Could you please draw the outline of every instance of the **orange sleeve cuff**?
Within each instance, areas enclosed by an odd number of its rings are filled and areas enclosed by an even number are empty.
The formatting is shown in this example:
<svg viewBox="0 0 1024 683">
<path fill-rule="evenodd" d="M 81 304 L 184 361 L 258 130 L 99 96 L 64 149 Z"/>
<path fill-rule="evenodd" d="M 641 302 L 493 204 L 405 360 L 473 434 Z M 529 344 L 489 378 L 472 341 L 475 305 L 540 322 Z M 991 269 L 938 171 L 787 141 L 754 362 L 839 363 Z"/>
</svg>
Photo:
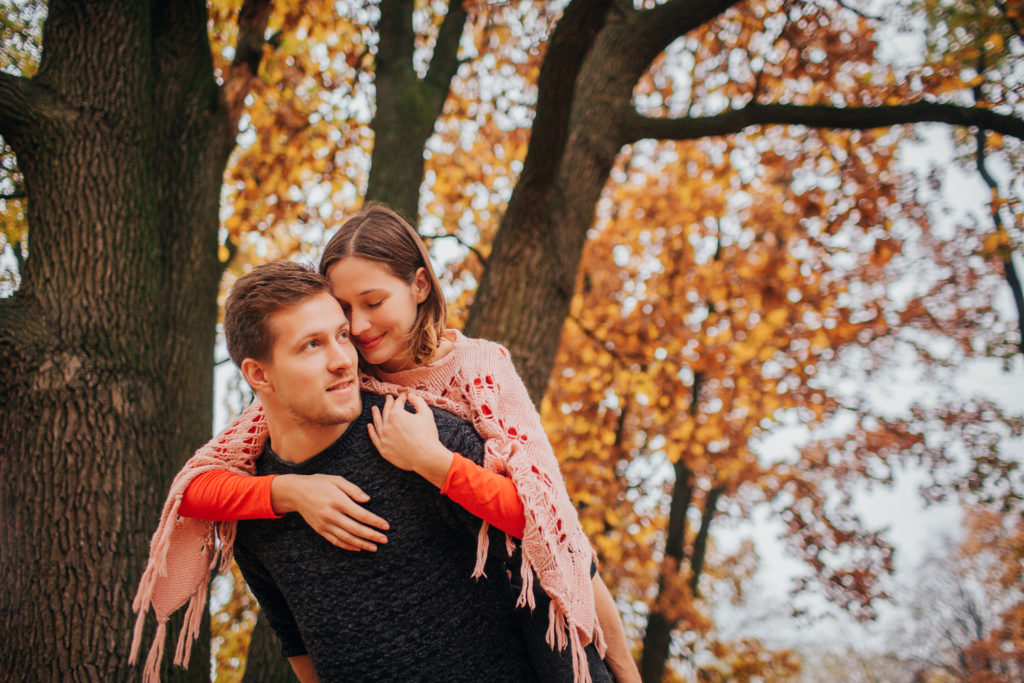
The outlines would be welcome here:
<svg viewBox="0 0 1024 683">
<path fill-rule="evenodd" d="M 442 493 L 474 515 L 502 531 L 521 539 L 524 533 L 525 523 L 524 508 L 514 484 L 511 479 L 491 471 L 456 453 L 453 458 L 445 480 L 441 488 Z"/>
<path fill-rule="evenodd" d="M 179 515 L 213 521 L 236 521 L 246 519 L 267 519 L 281 517 L 273 511 L 271 503 L 271 487 L 274 476 L 252 476 L 239 474 L 228 470 L 211 470 L 198 475 L 190 482 L 183 495 L 179 510 Z"/>
</svg>

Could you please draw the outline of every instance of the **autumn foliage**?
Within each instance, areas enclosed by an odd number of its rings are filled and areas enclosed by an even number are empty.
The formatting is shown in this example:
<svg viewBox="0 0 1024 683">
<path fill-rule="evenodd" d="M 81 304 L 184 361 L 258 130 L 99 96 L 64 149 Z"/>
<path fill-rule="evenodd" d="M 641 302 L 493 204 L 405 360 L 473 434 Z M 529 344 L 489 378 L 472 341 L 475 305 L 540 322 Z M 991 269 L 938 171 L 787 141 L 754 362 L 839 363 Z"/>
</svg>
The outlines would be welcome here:
<svg viewBox="0 0 1024 683">
<path fill-rule="evenodd" d="M 951 391 L 958 368 L 983 356 L 1016 363 L 1023 306 L 1012 260 L 1024 239 L 1019 181 L 1024 162 L 1019 138 L 959 127 L 953 134 L 957 167 L 984 176 L 992 194 L 984 215 L 952 224 L 935 219 L 955 198 L 941 168 L 916 178 L 900 162 L 901 147 L 922 135 L 911 127 L 766 124 L 716 134 L 673 133 L 610 150 L 618 155 L 596 206 L 578 269 L 569 271 L 571 303 L 542 405 L 544 422 L 605 578 L 617 596 L 639 661 L 668 680 L 793 680 L 801 667 L 797 653 L 751 636 L 732 637 L 716 624 L 716 600 L 741 602 L 759 564 L 755 542 L 727 551 L 716 546 L 716 523 L 764 511 L 778 521 L 788 551 L 807 566 L 793 593 L 814 593 L 862 621 L 874 618 L 894 567 L 894 548 L 884 529 L 870 528 L 858 510 L 857 492 L 891 484 L 910 466 L 927 471 L 926 500 L 959 500 L 972 506 L 969 538 L 960 551 L 998 609 L 997 622 L 960 650 L 963 680 L 1003 682 L 1021 674 L 1024 606 L 1020 599 L 1022 474 L 1006 443 L 1024 433 L 1023 420 L 992 401 Z M 769 105 L 846 109 L 934 103 L 968 105 L 1019 119 L 1022 111 L 1020 72 L 1022 1 L 861 3 L 754 0 L 722 4 L 718 15 L 671 43 L 634 84 L 631 104 L 645 118 L 697 125 Z M 238 125 L 237 146 L 224 178 L 218 251 L 231 279 L 259 262 L 299 255 L 313 261 L 332 228 L 363 200 L 375 162 L 375 91 L 383 44 L 379 28 L 383 4 L 353 0 L 261 3 L 268 16 L 252 74 L 238 63 L 241 15 L 243 0 L 210 0 L 209 34 L 215 73 Z M 466 16 L 448 96 L 424 147 L 406 152 L 423 163 L 418 225 L 435 256 L 451 301 L 451 324 L 464 326 L 525 163 L 549 41 L 567 4 L 472 2 L 457 5 Z M 238 580 L 213 622 L 218 675 L 235 681 L 242 666 L 253 606 Z M 3 243 L 19 258 L 28 236 L 16 165 L 7 149 L 0 150 Z M 413 5 L 411 54 L 415 73 L 426 79 L 449 5 L 430 1 Z M 919 368 L 949 394 L 891 409 L 879 405 L 877 387 L 896 388 L 904 365 Z M 922 38 L 911 63 L 887 48 L 900 25 Z M 796 426 L 807 436 L 796 449 L 776 453 L 766 446 L 775 434 Z M 993 302 L 1008 285 L 1015 295 L 1016 317 Z M 670 3 L 635 2 L 638 11 Z"/>
<path fill-rule="evenodd" d="M 1011 332 L 999 328 L 988 298 L 1001 277 L 988 267 L 970 268 L 970 253 L 995 253 L 991 237 L 966 225 L 952 238 L 932 232 L 928 214 L 906 189 L 910 180 L 895 160 L 906 130 L 845 131 L 756 128 L 738 135 L 687 142 L 643 142 L 623 149 L 605 189 L 577 278 L 575 295 L 543 406 L 546 425 L 608 582 L 615 587 L 639 647 L 655 615 L 672 635 L 676 674 L 710 681 L 759 676 L 785 681 L 800 667 L 795 656 L 752 639 L 722 640 L 714 625 L 714 587 L 731 583 L 738 596 L 758 563 L 752 544 L 727 557 L 715 551 L 712 523 L 720 516 L 742 517 L 759 505 L 770 506 L 786 530 L 787 542 L 812 570 L 796 589 L 817 591 L 860 618 L 871 619 L 892 565 L 893 546 L 860 519 L 851 492 L 866 482 L 885 486 L 907 462 L 926 463 L 936 474 L 934 492 L 950 490 L 941 473 L 954 465 L 948 450 L 927 438 L 936 429 L 962 445 L 975 442 L 956 427 L 1012 420 L 997 410 L 984 419 L 968 405 L 918 406 L 908 415 L 885 415 L 847 384 L 885 367 L 908 346 L 927 364 L 952 365 L 906 329 L 953 339 L 962 358 L 972 357 L 979 334 L 997 347 Z M 267 50 L 263 79 L 242 119 L 243 144 L 229 173 L 225 203 L 226 248 L 241 247 L 232 267 L 312 247 L 360 197 L 371 149 L 366 88 L 375 53 L 372 9 L 315 23 L 306 12 L 280 4 L 269 22 L 280 42 Z M 743 4 L 665 53 L 636 87 L 636 105 L 650 115 L 713 113 L 717 104 L 750 97 L 809 104 L 881 104 L 960 91 L 970 86 L 945 51 L 911 74 L 878 64 L 871 19 L 811 5 L 770 2 Z M 420 228 L 445 260 L 456 326 L 463 321 L 527 151 L 530 106 L 547 36 L 558 17 L 535 9 L 473 7 L 462 49 L 463 62 L 427 150 Z M 793 460 L 766 454 L 757 445 L 786 425 L 834 427 L 838 422 L 845 432 L 809 442 Z M 955 273 L 907 300 L 885 296 L 912 267 L 947 266 Z M 215 44 L 230 45 L 230 8 L 214 12 Z M 440 18 L 423 13 L 418 40 L 428 46 Z"/>
</svg>

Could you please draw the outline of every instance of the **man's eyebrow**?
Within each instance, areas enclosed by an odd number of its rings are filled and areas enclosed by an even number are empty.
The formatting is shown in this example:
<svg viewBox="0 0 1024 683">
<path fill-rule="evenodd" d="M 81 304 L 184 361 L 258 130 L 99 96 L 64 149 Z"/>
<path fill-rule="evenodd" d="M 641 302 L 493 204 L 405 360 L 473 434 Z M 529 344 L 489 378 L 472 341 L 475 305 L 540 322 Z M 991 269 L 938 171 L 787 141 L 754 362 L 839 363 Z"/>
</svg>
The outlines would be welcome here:
<svg viewBox="0 0 1024 683">
<path fill-rule="evenodd" d="M 311 331 L 303 334 L 297 338 L 296 343 L 296 347 L 300 347 L 310 340 L 319 337 L 323 335 L 322 331 Z"/>
</svg>

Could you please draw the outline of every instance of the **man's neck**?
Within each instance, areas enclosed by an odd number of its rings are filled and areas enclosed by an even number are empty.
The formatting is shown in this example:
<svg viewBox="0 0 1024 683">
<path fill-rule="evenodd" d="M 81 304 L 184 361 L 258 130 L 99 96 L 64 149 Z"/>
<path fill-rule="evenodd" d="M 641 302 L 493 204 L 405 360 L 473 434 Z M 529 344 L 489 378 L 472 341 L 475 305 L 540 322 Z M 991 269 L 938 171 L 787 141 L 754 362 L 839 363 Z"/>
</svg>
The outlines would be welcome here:
<svg viewBox="0 0 1024 683">
<path fill-rule="evenodd" d="M 342 436 L 351 423 L 345 423 L 327 426 L 296 422 L 291 416 L 277 416 L 268 411 L 267 420 L 269 439 L 274 452 L 281 460 L 295 464 L 302 463 L 322 452 Z"/>
</svg>

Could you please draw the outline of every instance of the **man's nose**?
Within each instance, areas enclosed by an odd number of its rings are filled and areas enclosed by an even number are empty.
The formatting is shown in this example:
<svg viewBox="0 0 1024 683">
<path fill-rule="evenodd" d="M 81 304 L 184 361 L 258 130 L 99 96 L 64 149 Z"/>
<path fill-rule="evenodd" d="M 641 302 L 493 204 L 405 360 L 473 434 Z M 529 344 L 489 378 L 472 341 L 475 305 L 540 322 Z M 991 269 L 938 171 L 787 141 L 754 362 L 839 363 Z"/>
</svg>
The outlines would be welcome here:
<svg viewBox="0 0 1024 683">
<path fill-rule="evenodd" d="M 330 352 L 328 356 L 329 369 L 334 370 L 343 370 L 352 366 L 355 361 L 355 354 L 351 344 L 345 343 L 338 340 L 333 340 L 330 345 Z"/>
</svg>

